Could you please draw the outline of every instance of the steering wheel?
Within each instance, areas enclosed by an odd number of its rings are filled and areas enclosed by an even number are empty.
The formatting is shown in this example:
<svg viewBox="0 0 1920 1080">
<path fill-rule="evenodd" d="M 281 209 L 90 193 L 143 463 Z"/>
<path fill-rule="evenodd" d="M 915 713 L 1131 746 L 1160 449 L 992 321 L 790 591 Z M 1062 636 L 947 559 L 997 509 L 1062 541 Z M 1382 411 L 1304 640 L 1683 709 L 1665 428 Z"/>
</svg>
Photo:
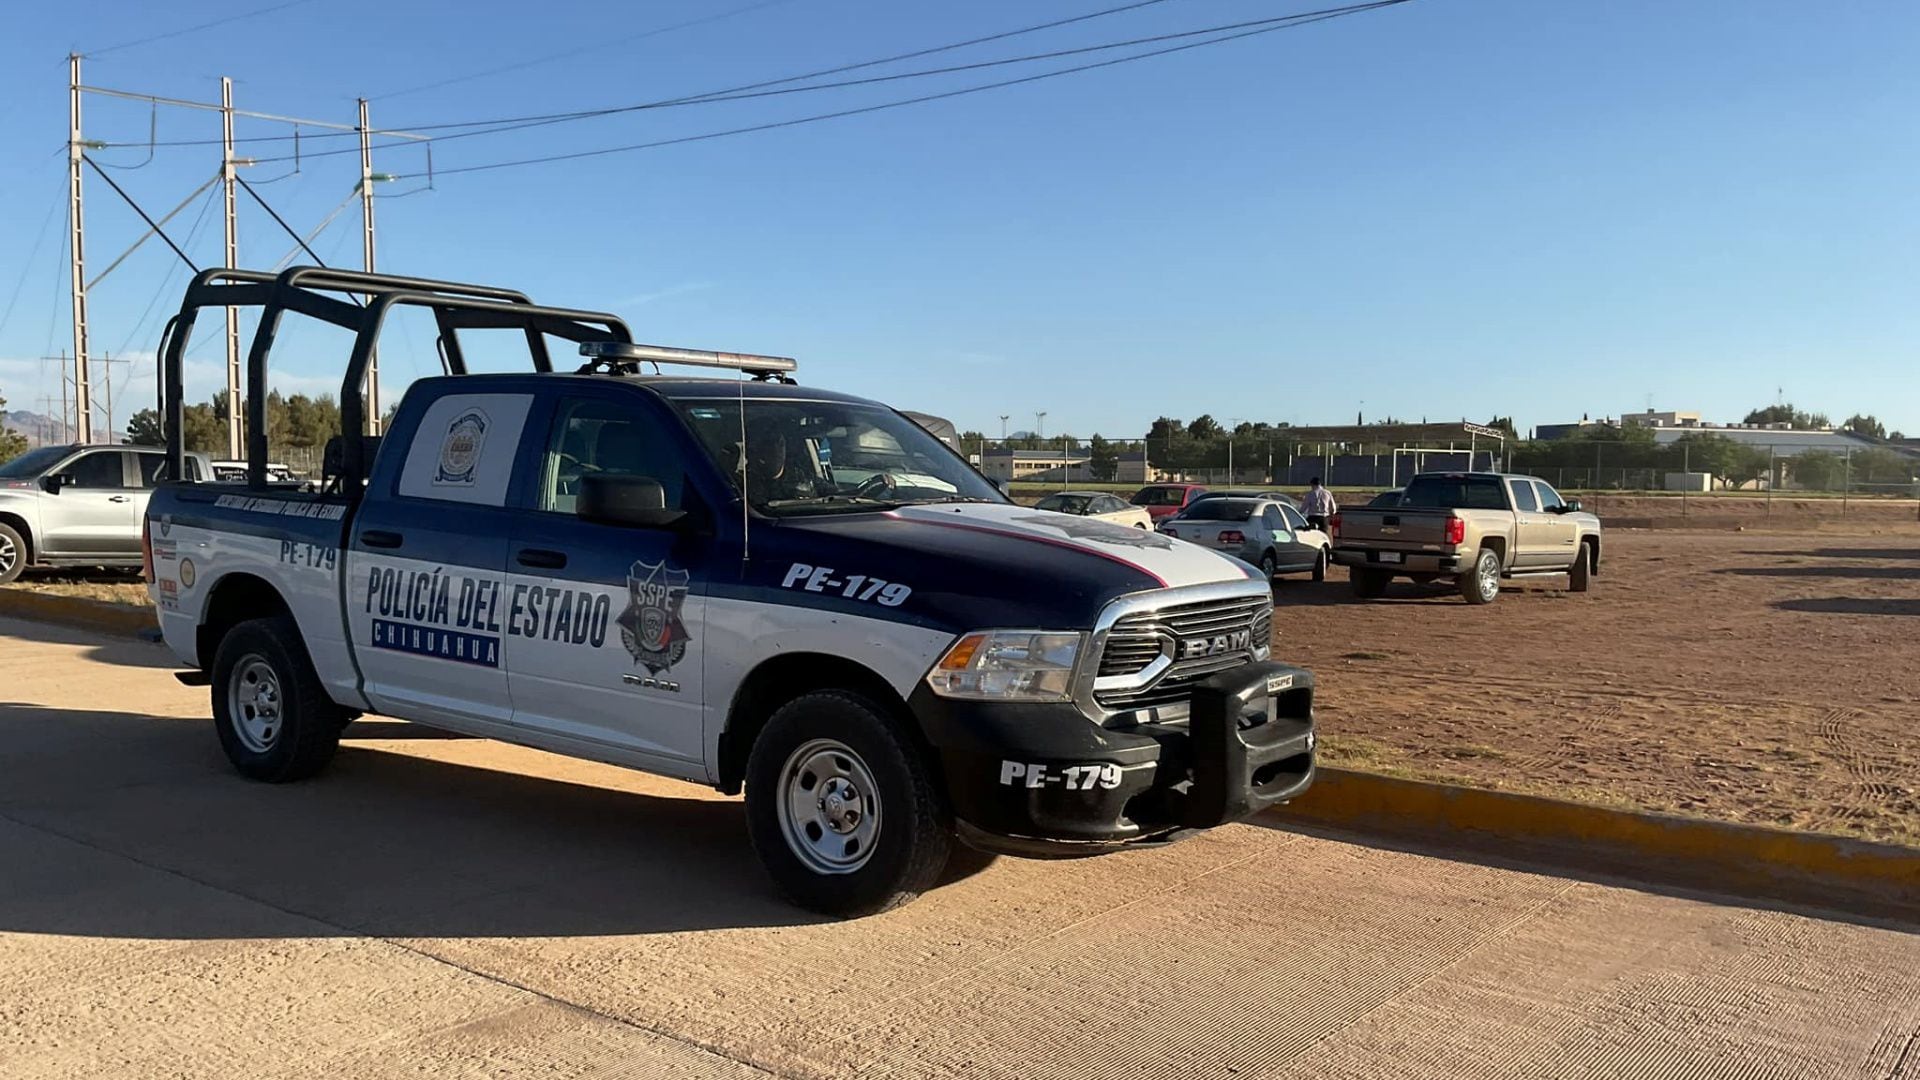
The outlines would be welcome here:
<svg viewBox="0 0 1920 1080">
<path fill-rule="evenodd" d="M 856 485 L 850 493 L 855 496 L 869 498 L 877 496 L 891 496 L 897 489 L 897 482 L 889 473 L 877 472 Z"/>
</svg>

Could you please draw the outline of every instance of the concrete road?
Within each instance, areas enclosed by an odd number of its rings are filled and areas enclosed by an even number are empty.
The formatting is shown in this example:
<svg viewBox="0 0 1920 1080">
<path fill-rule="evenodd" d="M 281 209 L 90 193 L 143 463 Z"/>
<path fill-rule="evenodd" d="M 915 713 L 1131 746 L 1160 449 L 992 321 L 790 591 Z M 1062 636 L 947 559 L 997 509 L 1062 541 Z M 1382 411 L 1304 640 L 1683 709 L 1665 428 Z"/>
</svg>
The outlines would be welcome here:
<svg viewBox="0 0 1920 1080">
<path fill-rule="evenodd" d="M 231 775 L 210 732 L 205 692 L 177 685 L 159 648 L 0 621 L 0 1077 L 71 1078 L 972 1076 L 977 1077 L 1920 1077 L 1920 936 L 1891 929 L 1236 825 L 1171 849 L 1069 863 L 1001 862 L 958 868 L 946 885 L 899 913 L 851 923 L 826 923 L 784 906 L 765 886 L 747 845 L 739 804 L 692 787 L 385 721 L 362 721 L 325 777 L 274 788 Z"/>
</svg>

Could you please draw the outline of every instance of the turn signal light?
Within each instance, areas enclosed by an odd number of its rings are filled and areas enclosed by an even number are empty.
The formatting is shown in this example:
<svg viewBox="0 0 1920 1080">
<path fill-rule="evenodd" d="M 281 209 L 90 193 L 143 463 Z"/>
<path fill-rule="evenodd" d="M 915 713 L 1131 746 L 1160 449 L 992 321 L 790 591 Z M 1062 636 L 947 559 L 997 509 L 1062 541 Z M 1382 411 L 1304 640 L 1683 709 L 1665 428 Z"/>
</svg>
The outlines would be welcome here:
<svg viewBox="0 0 1920 1080">
<path fill-rule="evenodd" d="M 1445 543 L 1457 545 L 1463 543 L 1465 535 L 1465 521 L 1457 517 L 1450 517 L 1446 523 Z"/>
</svg>

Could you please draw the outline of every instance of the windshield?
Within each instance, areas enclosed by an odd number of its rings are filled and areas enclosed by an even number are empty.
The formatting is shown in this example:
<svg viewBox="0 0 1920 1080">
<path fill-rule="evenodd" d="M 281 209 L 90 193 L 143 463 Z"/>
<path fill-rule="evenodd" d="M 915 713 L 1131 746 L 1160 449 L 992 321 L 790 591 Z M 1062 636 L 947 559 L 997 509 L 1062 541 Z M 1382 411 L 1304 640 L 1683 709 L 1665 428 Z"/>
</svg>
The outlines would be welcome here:
<svg viewBox="0 0 1920 1080">
<path fill-rule="evenodd" d="M 1184 504 L 1187 489 L 1180 487 L 1146 487 L 1137 492 L 1130 501 L 1135 505 L 1146 506 L 1179 506 Z"/>
<path fill-rule="evenodd" d="M 1496 477 L 1437 476 L 1416 478 L 1410 482 L 1398 505 L 1419 508 L 1462 509 L 1506 509 L 1508 505 L 1501 481 Z"/>
<path fill-rule="evenodd" d="M 1087 515 L 1090 511 L 1091 497 L 1077 495 L 1055 494 L 1042 499 L 1034 505 L 1039 509 L 1077 515 Z"/>
<path fill-rule="evenodd" d="M 775 516 L 862 510 L 928 502 L 1006 502 L 999 492 L 957 454 L 914 421 L 880 406 L 844 402 L 749 399 L 682 400 L 675 403 L 710 457 L 756 510 Z M 742 408 L 746 409 L 743 448 Z"/>
<path fill-rule="evenodd" d="M 26 479 L 36 477 L 71 452 L 71 448 L 63 446 L 48 446 L 33 450 L 0 465 L 0 479 Z"/>
<path fill-rule="evenodd" d="M 1256 505 L 1255 501 L 1230 498 L 1218 498 L 1198 501 L 1191 505 L 1180 516 L 1179 521 L 1245 521 L 1249 519 Z"/>
</svg>

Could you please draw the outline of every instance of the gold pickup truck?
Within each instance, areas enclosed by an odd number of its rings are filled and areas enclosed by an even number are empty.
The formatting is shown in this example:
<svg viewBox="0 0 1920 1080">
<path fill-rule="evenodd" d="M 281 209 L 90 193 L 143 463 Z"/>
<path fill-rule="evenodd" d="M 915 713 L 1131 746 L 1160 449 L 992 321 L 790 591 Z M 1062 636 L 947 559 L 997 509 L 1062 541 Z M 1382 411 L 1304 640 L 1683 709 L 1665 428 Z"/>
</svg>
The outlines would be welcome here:
<svg viewBox="0 0 1920 1080">
<path fill-rule="evenodd" d="M 1396 504 L 1344 511 L 1332 518 L 1332 562 L 1349 568 L 1352 590 L 1362 598 L 1379 598 L 1396 576 L 1420 582 L 1452 579 L 1470 605 L 1494 601 L 1505 578 L 1568 574 L 1570 592 L 1585 592 L 1600 566 L 1601 532 L 1599 520 L 1537 478 L 1493 473 L 1425 473 L 1413 477 Z"/>
</svg>

